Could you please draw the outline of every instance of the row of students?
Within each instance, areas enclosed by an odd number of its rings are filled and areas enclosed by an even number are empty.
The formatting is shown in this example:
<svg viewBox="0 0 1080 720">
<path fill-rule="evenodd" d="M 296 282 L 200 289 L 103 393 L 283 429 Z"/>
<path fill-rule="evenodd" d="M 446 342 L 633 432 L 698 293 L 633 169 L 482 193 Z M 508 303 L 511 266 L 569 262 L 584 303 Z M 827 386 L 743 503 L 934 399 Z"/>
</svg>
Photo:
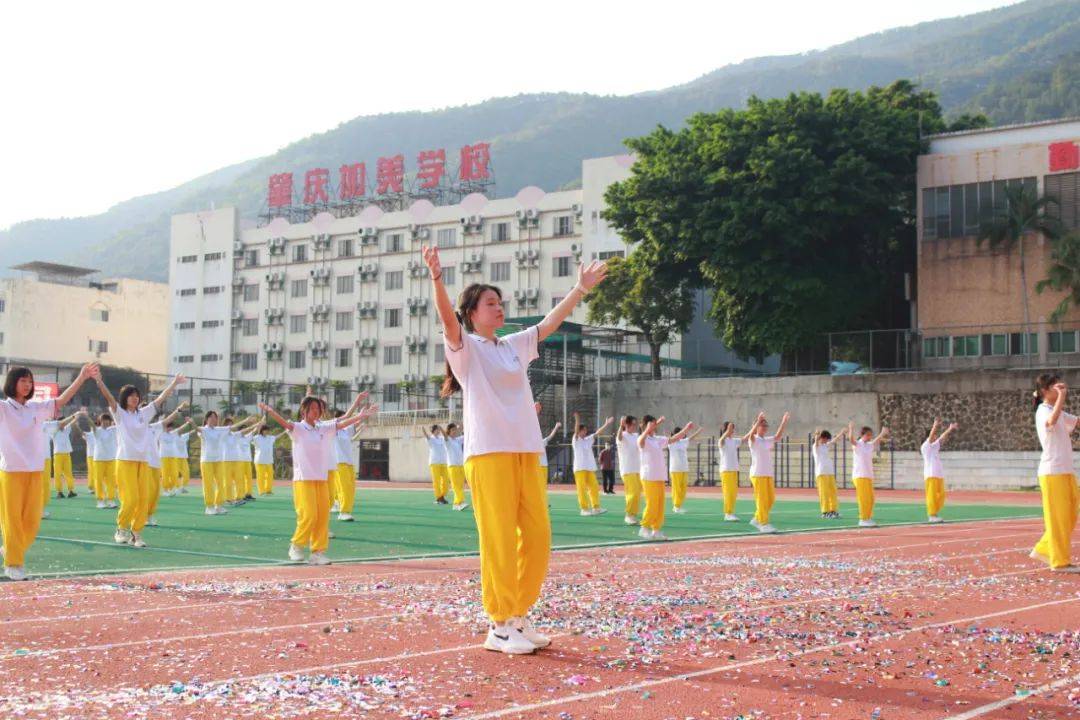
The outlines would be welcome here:
<svg viewBox="0 0 1080 720">
<path fill-rule="evenodd" d="M 437 424 L 432 425 L 430 429 L 420 428 L 427 442 L 429 450 L 429 469 L 432 482 L 435 504 L 450 504 L 446 499 L 447 492 L 453 492 L 453 510 L 462 511 L 469 507 L 465 499 L 464 444 L 464 436 L 456 423 L 448 423 L 445 431 Z"/>
</svg>

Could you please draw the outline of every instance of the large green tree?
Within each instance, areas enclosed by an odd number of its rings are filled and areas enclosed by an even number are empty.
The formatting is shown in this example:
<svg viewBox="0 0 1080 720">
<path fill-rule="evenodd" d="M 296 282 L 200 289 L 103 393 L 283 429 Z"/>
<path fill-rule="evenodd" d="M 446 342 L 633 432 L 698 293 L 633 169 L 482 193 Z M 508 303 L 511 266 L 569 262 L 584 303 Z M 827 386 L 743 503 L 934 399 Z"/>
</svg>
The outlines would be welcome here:
<svg viewBox="0 0 1080 720">
<path fill-rule="evenodd" d="M 775 100 L 751 99 L 745 109 L 693 115 L 681 131 L 659 127 L 652 134 L 626 141 L 637 157 L 631 177 L 608 188 L 606 217 L 629 241 L 647 249 L 657 273 L 676 273 L 714 292 L 708 314 L 725 343 L 740 355 L 790 354 L 820 342 L 823 332 L 905 326 L 908 310 L 902 294 L 904 274 L 914 266 L 916 159 L 926 148 L 925 134 L 985 123 L 982 117 L 964 117 L 958 126 L 947 127 L 934 94 L 919 91 L 908 81 L 898 81 L 885 88 L 873 87 L 862 93 L 836 89 L 826 96 L 805 92 Z"/>
</svg>

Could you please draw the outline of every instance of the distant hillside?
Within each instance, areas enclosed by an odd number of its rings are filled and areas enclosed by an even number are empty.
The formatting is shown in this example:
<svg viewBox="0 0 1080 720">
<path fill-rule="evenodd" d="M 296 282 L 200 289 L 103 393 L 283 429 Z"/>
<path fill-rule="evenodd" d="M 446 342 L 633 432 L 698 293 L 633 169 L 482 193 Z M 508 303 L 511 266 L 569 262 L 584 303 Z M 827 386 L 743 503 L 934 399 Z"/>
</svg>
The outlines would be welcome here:
<svg viewBox="0 0 1080 720">
<path fill-rule="evenodd" d="M 798 55 L 759 58 L 724 67 L 680 86 L 624 97 L 564 93 L 523 95 L 431 112 L 409 112 L 360 117 L 294 143 L 272 155 L 218 170 L 171 190 L 126 201 L 95 217 L 23 222 L 0 234 L 0 251 L 7 265 L 30 259 L 65 261 L 100 267 L 111 273 L 163 280 L 166 276 L 169 214 L 210 206 L 235 203 L 246 217 L 254 216 L 263 206 L 268 175 L 289 170 L 299 173 L 316 166 L 334 167 L 349 159 L 373 161 L 378 155 L 399 151 L 410 157 L 432 147 L 454 148 L 480 139 L 492 142 L 498 194 L 509 195 L 531 183 L 551 190 L 578 180 L 582 158 L 621 152 L 623 138 L 646 133 L 658 124 L 677 125 L 694 112 L 742 106 L 751 94 L 770 98 L 801 90 L 825 92 L 834 87 L 863 88 L 905 77 L 938 92 L 948 114 L 984 110 L 998 123 L 1080 114 L 1077 77 L 1080 0 L 1031 0 L 1001 9 L 886 31 L 823 50 Z"/>
</svg>

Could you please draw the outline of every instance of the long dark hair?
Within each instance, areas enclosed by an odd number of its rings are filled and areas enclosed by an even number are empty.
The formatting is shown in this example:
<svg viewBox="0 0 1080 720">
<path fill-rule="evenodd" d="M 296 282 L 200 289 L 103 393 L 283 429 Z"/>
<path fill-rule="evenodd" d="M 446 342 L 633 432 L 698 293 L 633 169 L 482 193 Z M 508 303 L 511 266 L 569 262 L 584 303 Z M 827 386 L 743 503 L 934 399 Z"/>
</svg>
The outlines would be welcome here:
<svg viewBox="0 0 1080 720">
<path fill-rule="evenodd" d="M 1043 401 L 1043 392 L 1059 382 L 1060 378 L 1057 374 L 1051 373 L 1042 373 L 1034 380 L 1033 405 L 1033 411 L 1036 410 Z"/>
<path fill-rule="evenodd" d="M 22 366 L 11 368 L 8 372 L 4 383 L 3 390 L 6 397 L 16 399 L 17 387 L 18 381 L 25 377 L 30 377 L 31 381 L 30 397 L 33 397 L 34 392 L 33 373 L 28 367 Z"/>
<path fill-rule="evenodd" d="M 459 296 L 457 309 L 455 314 L 464 331 L 471 332 L 475 331 L 471 321 L 470 315 L 479 305 L 482 295 L 489 290 L 495 292 L 501 301 L 502 297 L 500 289 L 492 285 L 479 283 L 475 283 L 468 286 Z M 461 386 L 454 374 L 448 360 L 445 365 L 445 376 L 440 392 L 440 398 L 446 398 L 461 390 Z"/>
</svg>

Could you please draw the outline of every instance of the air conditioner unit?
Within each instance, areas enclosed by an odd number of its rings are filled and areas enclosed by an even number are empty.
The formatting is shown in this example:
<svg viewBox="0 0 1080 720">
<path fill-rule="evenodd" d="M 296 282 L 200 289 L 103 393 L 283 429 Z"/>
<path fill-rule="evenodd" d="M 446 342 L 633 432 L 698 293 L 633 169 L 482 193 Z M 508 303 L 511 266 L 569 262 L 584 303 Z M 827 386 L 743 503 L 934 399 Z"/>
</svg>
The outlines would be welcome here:
<svg viewBox="0 0 1080 720">
<path fill-rule="evenodd" d="M 372 301 L 357 302 L 357 311 L 361 318 L 368 317 L 374 318 L 377 314 L 377 302 Z"/>
<path fill-rule="evenodd" d="M 514 257 L 517 262 L 519 267 L 524 267 L 528 259 L 526 252 L 518 250 L 514 252 Z"/>
<path fill-rule="evenodd" d="M 312 279 L 314 285 L 324 285 L 329 284 L 331 276 L 331 272 L 330 268 L 324 267 L 309 270 L 309 274 Z"/>
<path fill-rule="evenodd" d="M 539 290 L 534 288 L 530 288 L 525 291 L 526 293 L 526 297 L 531 300 L 537 300 L 539 297 Z"/>
<path fill-rule="evenodd" d="M 355 384 L 360 388 L 373 387 L 376 381 L 375 375 L 371 374 L 366 374 L 361 376 L 356 376 L 354 379 Z"/>
<path fill-rule="evenodd" d="M 233 291 L 237 293 L 242 292 L 245 286 L 246 282 L 244 278 L 234 278 L 232 283 Z"/>
<path fill-rule="evenodd" d="M 376 279 L 378 272 L 378 263 L 364 263 L 357 268 L 362 281 L 372 280 Z"/>
<path fill-rule="evenodd" d="M 308 385 L 319 387 L 326 385 L 327 381 L 325 377 L 319 376 L 308 376 L 307 381 Z"/>
<path fill-rule="evenodd" d="M 236 254 L 242 254 L 244 247 L 243 242 L 238 240 L 233 242 L 233 252 Z"/>
<path fill-rule="evenodd" d="M 577 217 L 580 221 L 583 211 L 583 206 L 579 203 L 575 203 L 571 205 L 571 210 Z"/>
<path fill-rule="evenodd" d="M 360 246 L 376 246 L 378 243 L 378 237 L 376 236 L 362 235 L 360 238 Z"/>
<path fill-rule="evenodd" d="M 525 307 L 526 303 L 526 297 L 522 294 L 518 294 L 519 291 L 515 291 L 515 297 L 516 305 L 520 308 Z"/>
<path fill-rule="evenodd" d="M 523 290 L 517 289 L 516 291 L 515 289 L 513 294 L 515 299 L 520 299 L 525 297 L 525 291 Z"/>
<path fill-rule="evenodd" d="M 575 257 L 579 258 L 582 252 L 582 248 L 581 244 L 577 243 L 572 243 L 570 246 L 570 251 Z"/>
<path fill-rule="evenodd" d="M 539 216 L 539 210 L 535 208 L 530 208 L 525 211 L 525 217 L 531 221 L 538 220 Z"/>
<path fill-rule="evenodd" d="M 286 245 L 285 237 L 277 237 L 269 239 L 268 244 L 269 251 L 271 255 L 284 254 Z"/>
<path fill-rule="evenodd" d="M 284 309 L 269 308 L 264 311 L 265 318 L 268 325 L 279 324 L 283 321 L 284 315 Z"/>
<path fill-rule="evenodd" d="M 266 274 L 265 279 L 270 289 L 283 287 L 285 282 L 285 272 L 273 272 Z"/>
<path fill-rule="evenodd" d="M 242 362 L 242 354 L 238 352 L 232 352 L 230 358 L 232 363 L 236 364 Z"/>
<path fill-rule="evenodd" d="M 377 242 L 378 233 L 378 229 L 376 227 L 372 227 L 364 227 L 362 231 L 362 240 L 369 240 L 373 239 Z"/>
<path fill-rule="evenodd" d="M 427 298 L 410 298 L 407 303 L 411 315 L 422 315 L 426 313 L 427 309 Z"/>
<path fill-rule="evenodd" d="M 409 231 L 412 239 L 417 240 L 427 240 L 430 236 L 430 228 L 421 226 L 412 223 L 409 227 Z"/>
<path fill-rule="evenodd" d="M 314 245 L 315 249 L 329 249 L 331 242 L 330 234 L 319 234 L 314 237 Z"/>
<path fill-rule="evenodd" d="M 370 338 L 360 340 L 356 340 L 356 344 L 359 350 L 363 354 L 374 354 L 377 347 L 377 340 Z"/>
</svg>

